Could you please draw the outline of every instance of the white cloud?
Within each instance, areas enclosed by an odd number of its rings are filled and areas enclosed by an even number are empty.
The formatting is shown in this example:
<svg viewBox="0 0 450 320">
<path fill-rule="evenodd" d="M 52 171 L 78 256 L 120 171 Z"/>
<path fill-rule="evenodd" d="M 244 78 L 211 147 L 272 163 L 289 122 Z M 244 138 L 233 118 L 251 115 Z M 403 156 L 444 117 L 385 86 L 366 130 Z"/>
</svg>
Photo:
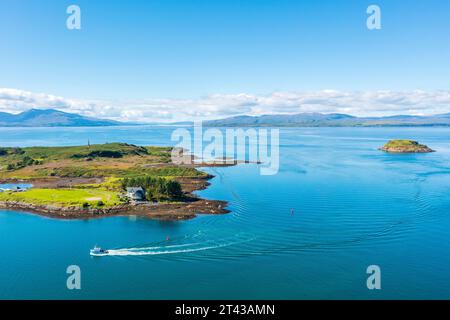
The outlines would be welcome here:
<svg viewBox="0 0 450 320">
<path fill-rule="evenodd" d="M 138 121 L 142 122 L 161 121 L 185 121 L 197 119 L 214 119 L 236 115 L 287 114 L 306 112 L 343 113 L 360 116 L 380 116 L 401 114 L 416 115 L 429 115 L 450 112 L 450 91 L 384 91 L 348 92 L 333 90 L 327 90 L 303 92 L 277 92 L 265 95 L 242 94 L 217 94 L 196 99 L 156 99 L 125 101 L 86 100 L 70 99 L 54 95 L 30 92 L 16 89 L 0 88 L 0 112 L 18 113 L 32 108 L 39 109 L 44 109 L 48 108 L 95 117 L 124 121 Z"/>
</svg>

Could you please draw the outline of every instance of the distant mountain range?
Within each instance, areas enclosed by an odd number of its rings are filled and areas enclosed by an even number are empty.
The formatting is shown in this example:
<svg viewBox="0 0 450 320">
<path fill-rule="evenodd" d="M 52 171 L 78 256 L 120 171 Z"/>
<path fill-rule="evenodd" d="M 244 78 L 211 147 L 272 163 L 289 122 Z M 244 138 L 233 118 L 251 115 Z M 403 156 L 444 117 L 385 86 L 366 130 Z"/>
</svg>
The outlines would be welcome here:
<svg viewBox="0 0 450 320">
<path fill-rule="evenodd" d="M 345 114 L 300 113 L 291 115 L 273 115 L 251 116 L 239 116 L 217 120 L 208 121 L 204 122 L 203 126 L 216 127 L 224 127 L 228 126 L 233 127 L 240 126 L 247 127 L 266 126 L 289 127 L 364 127 L 387 126 L 450 126 L 450 113 L 446 114 L 430 116 L 413 116 L 403 115 L 383 117 L 357 117 Z"/>
<path fill-rule="evenodd" d="M 0 113 L 0 127 L 63 127 L 70 126 L 74 127 L 91 126 L 115 126 L 124 124 L 119 122 L 86 117 L 80 115 L 63 112 L 52 109 L 41 110 L 39 109 L 32 109 L 19 114 Z"/>
<path fill-rule="evenodd" d="M 364 127 L 387 126 L 450 126 L 450 114 L 445 114 L 430 116 L 412 116 L 404 115 L 381 117 L 357 117 L 345 114 L 302 113 L 289 115 L 238 116 L 217 120 L 203 121 L 204 127 L 249 127 L 264 126 L 287 127 Z M 0 127 L 65 127 L 139 125 L 135 123 L 122 122 L 93 118 L 64 112 L 52 109 L 32 109 L 19 114 L 0 113 Z M 193 122 L 176 122 L 168 125 L 191 125 Z M 163 123 L 151 123 L 154 125 L 160 125 Z"/>
</svg>

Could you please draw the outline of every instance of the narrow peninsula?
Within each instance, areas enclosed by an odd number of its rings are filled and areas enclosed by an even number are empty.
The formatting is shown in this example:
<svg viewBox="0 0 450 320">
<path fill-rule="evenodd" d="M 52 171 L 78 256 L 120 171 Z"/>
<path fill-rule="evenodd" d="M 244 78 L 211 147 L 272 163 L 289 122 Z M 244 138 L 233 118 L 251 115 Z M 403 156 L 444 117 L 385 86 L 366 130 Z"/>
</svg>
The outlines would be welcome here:
<svg viewBox="0 0 450 320">
<path fill-rule="evenodd" d="M 227 202 L 201 199 L 192 192 L 207 188 L 212 176 L 196 168 L 202 165 L 194 163 L 185 165 L 172 163 L 172 147 L 146 147 L 123 143 L 108 143 L 110 144 L 63 147 L 0 148 L 0 208 L 18 210 L 59 218 L 90 218 L 117 215 L 132 215 L 171 220 L 192 218 L 199 214 L 220 214 L 229 212 L 226 208 Z"/>
<path fill-rule="evenodd" d="M 410 140 L 392 140 L 385 144 L 382 148 L 381 146 L 380 150 L 390 153 L 428 153 L 433 152 L 435 151 L 425 145 L 420 144 L 416 141 Z"/>
</svg>

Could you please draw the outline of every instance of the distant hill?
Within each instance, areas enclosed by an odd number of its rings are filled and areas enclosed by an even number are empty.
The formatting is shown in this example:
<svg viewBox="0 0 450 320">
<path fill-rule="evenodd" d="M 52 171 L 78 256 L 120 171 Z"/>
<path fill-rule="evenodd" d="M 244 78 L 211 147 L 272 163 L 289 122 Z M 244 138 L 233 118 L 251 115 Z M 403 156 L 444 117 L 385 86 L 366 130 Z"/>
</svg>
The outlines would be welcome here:
<svg viewBox="0 0 450 320">
<path fill-rule="evenodd" d="M 363 127 L 386 126 L 450 126 L 450 113 L 431 116 L 418 116 L 402 115 L 382 117 L 357 117 L 345 114 L 333 113 L 329 114 L 315 113 L 302 113 L 298 114 L 286 115 L 238 116 L 216 120 L 203 121 L 204 127 L 242 127 L 271 126 L 284 127 Z M 19 114 L 13 114 L 0 112 L 0 127 L 59 127 L 108 126 L 131 125 L 140 125 L 137 123 L 127 123 L 82 116 L 77 114 L 73 114 L 51 109 L 32 109 Z M 140 123 L 143 125 L 193 125 L 193 122 L 184 121 L 186 122 L 164 123 Z"/>
<path fill-rule="evenodd" d="M 52 109 L 41 110 L 39 109 L 32 109 L 19 114 L 0 113 L 0 127 L 61 127 L 70 126 L 74 127 L 91 126 L 113 126 L 122 125 L 122 123 L 114 121 L 85 117 L 80 115 L 62 112 Z"/>
<path fill-rule="evenodd" d="M 204 122 L 204 126 L 214 127 L 227 126 L 233 127 L 238 126 L 269 126 L 292 127 L 363 127 L 386 126 L 450 126 L 450 114 L 446 114 L 430 116 L 413 116 L 403 115 L 383 117 L 357 117 L 349 115 L 333 113 L 334 114 L 310 113 L 302 113 L 290 115 L 273 115 L 251 116 L 239 116 L 217 120 L 213 120 Z"/>
</svg>

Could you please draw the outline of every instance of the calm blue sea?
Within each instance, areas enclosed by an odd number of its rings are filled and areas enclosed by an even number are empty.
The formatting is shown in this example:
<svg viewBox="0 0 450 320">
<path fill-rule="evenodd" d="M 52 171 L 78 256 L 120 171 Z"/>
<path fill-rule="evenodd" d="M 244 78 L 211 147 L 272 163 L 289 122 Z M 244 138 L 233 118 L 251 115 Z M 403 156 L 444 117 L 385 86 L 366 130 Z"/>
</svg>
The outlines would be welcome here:
<svg viewBox="0 0 450 320">
<path fill-rule="evenodd" d="M 333 299 L 450 298 L 450 128 L 297 128 L 280 130 L 280 172 L 273 176 L 261 176 L 255 164 L 207 170 L 215 175 L 211 187 L 198 193 L 203 197 L 229 201 L 231 214 L 216 216 L 204 215 L 189 221 L 169 222 L 123 217 L 71 221 L 55 220 L 21 212 L 0 211 L 0 298 L 53 299 L 303 299 Z M 145 145 L 171 145 L 172 127 L 121 127 L 117 128 L 0 128 L 0 146 L 67 145 L 112 142 L 124 142 Z M 416 139 L 438 151 L 430 154 L 394 155 L 381 152 L 376 149 L 392 138 Z M 376 264 L 381 268 L 381 291 L 369 291 L 366 286 L 366 267 Z M 66 267 L 77 264 L 81 269 L 81 290 L 69 291 L 66 286 Z M 112 250 L 116 255 L 97 258 L 89 256 L 89 249 L 96 244 Z"/>
</svg>

